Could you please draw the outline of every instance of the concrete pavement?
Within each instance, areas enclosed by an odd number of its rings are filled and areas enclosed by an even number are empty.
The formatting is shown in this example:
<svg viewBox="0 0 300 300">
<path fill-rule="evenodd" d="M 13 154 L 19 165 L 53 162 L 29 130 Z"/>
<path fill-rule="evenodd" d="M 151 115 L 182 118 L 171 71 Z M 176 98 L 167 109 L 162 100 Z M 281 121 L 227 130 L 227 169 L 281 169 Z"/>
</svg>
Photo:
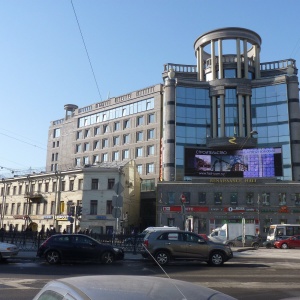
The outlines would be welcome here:
<svg viewBox="0 0 300 300">
<path fill-rule="evenodd" d="M 19 251 L 18 255 L 14 258 L 23 259 L 37 260 L 40 258 L 36 256 L 36 251 Z M 132 252 L 125 252 L 125 255 L 124 260 L 144 260 L 144 259 L 140 253 L 133 254 L 135 253 Z M 253 248 L 250 248 L 246 247 L 244 248 L 232 248 L 232 251 L 235 252 L 241 252 L 251 250 L 253 250 Z"/>
</svg>

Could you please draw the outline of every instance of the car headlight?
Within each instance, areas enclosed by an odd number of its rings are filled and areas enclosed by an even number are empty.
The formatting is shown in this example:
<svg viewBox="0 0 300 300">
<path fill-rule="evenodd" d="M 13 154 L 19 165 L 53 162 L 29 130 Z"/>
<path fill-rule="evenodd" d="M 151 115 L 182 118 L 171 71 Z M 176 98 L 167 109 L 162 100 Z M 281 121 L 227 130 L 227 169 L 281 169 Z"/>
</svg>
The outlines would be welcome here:
<svg viewBox="0 0 300 300">
<path fill-rule="evenodd" d="M 121 249 L 119 248 L 115 248 L 114 246 L 113 250 L 116 252 L 121 252 Z"/>
</svg>

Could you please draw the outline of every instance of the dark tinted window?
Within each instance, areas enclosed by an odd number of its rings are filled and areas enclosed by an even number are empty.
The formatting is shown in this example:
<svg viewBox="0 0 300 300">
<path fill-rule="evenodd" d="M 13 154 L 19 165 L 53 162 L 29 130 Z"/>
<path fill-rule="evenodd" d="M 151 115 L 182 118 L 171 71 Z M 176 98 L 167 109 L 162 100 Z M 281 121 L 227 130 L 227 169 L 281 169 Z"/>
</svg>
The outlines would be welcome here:
<svg viewBox="0 0 300 300">
<path fill-rule="evenodd" d="M 70 237 L 68 236 L 60 235 L 62 236 L 57 236 L 53 237 L 53 241 L 55 242 L 64 243 L 68 243 L 70 241 Z"/>
</svg>

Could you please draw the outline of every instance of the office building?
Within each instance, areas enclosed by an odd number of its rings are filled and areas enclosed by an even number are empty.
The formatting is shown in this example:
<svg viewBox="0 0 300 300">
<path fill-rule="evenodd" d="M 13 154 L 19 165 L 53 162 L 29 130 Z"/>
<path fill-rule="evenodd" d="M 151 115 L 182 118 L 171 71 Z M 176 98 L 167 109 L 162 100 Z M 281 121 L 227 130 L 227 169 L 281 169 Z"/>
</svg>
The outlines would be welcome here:
<svg viewBox="0 0 300 300">
<path fill-rule="evenodd" d="M 195 65 L 186 65 L 171 63 L 164 65 L 162 77 L 163 83 L 80 108 L 71 104 L 65 105 L 65 117 L 52 122 L 49 131 L 47 165 L 49 172 L 108 161 L 113 162 L 131 158 L 135 161 L 142 180 L 141 191 L 141 216 L 145 226 L 154 221 L 150 217 L 156 200 L 156 224 L 180 226 L 190 230 L 206 233 L 225 222 L 256 222 L 258 232 L 263 232 L 271 222 L 299 222 L 300 176 L 300 125 L 298 72 L 295 60 L 289 58 L 271 62 L 261 62 L 260 55 L 262 40 L 256 32 L 243 28 L 230 27 L 210 31 L 197 38 L 194 44 Z"/>
</svg>

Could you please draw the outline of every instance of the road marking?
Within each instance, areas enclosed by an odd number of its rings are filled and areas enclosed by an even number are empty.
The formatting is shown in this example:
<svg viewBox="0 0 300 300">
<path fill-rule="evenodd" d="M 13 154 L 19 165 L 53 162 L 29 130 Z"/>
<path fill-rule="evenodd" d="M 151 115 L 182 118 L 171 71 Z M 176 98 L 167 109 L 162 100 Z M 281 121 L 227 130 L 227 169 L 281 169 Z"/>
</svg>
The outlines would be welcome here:
<svg viewBox="0 0 300 300">
<path fill-rule="evenodd" d="M 30 286 L 27 285 L 31 285 L 41 280 L 29 279 L 17 279 L 17 280 L 14 278 L 1 278 L 0 281 L 1 288 L 6 289 L 40 289 L 40 287 L 34 288 L 36 287 Z"/>
</svg>

